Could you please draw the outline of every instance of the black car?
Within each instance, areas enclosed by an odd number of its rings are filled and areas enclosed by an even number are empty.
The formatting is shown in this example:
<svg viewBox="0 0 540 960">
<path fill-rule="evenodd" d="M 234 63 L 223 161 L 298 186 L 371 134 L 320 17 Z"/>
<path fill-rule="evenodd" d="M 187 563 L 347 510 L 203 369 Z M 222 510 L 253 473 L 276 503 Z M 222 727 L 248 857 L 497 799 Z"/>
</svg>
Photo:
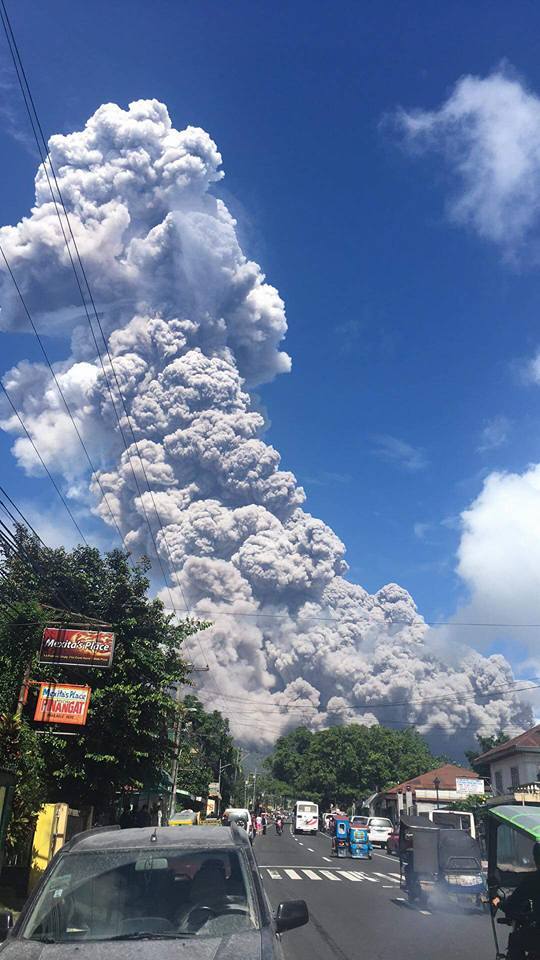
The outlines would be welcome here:
<svg viewBox="0 0 540 960">
<path fill-rule="evenodd" d="M 303 900 L 284 901 L 272 916 L 246 832 L 233 825 L 225 830 L 213 827 L 101 828 L 80 834 L 65 845 L 54 858 L 0 949 L 1 960 L 72 960 L 76 954 L 77 960 L 121 960 L 136 957 L 140 960 L 167 960 L 179 957 L 179 941 L 190 941 L 185 957 L 194 960 L 282 960 L 280 933 L 308 922 L 307 906 Z"/>
</svg>

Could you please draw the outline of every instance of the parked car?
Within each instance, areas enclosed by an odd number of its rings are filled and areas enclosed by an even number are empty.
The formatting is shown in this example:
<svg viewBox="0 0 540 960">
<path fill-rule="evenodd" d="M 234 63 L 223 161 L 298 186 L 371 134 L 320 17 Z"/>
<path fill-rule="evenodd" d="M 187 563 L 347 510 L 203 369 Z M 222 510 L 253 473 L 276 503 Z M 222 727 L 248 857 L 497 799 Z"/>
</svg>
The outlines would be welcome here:
<svg viewBox="0 0 540 960">
<path fill-rule="evenodd" d="M 175 812 L 173 816 L 169 820 L 169 826 L 182 826 L 195 825 L 199 823 L 199 814 L 191 809 L 186 809 Z"/>
<path fill-rule="evenodd" d="M 391 819 L 380 817 L 367 817 L 364 825 L 368 827 L 370 842 L 374 845 L 378 845 L 382 847 L 386 846 L 388 839 L 393 829 L 393 825 Z"/>
<path fill-rule="evenodd" d="M 361 815 L 356 815 L 351 818 L 351 826 L 356 827 L 362 827 L 367 825 L 369 817 Z"/>
<path fill-rule="evenodd" d="M 397 827 L 393 826 L 392 831 L 388 837 L 386 847 L 388 853 L 394 855 L 398 855 L 399 851 L 399 841 L 400 831 L 399 826 Z"/>
<path fill-rule="evenodd" d="M 186 955 L 219 956 L 222 946 L 227 955 L 264 960 L 283 960 L 279 934 L 307 923 L 309 918 L 305 900 L 282 901 L 272 916 L 246 832 L 233 825 L 227 831 L 205 826 L 196 831 L 181 827 L 124 829 L 100 828 L 77 835 L 56 854 L 0 948 L 0 960 L 47 960 L 75 954 L 86 960 L 99 960 L 106 955 L 113 960 L 131 960 L 135 953 L 139 960 L 176 957 L 178 950 Z M 6 937 L 7 916 L 0 914 L 1 937 Z M 180 950 L 180 941 L 193 940 L 193 947 Z M 164 942 L 158 949 L 155 940 Z"/>
<path fill-rule="evenodd" d="M 233 822 L 246 831 L 251 843 L 253 843 L 254 835 L 254 829 L 253 820 L 249 811 L 244 808 L 227 808 L 224 812 L 221 819 L 222 825 L 226 826 L 230 826 Z"/>
</svg>

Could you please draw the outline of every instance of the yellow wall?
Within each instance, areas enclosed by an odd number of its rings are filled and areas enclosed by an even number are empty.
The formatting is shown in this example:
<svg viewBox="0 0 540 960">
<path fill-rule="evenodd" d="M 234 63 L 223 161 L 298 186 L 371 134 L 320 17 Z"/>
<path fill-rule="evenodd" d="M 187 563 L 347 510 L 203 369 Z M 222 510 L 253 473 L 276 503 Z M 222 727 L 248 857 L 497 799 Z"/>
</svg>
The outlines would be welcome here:
<svg viewBox="0 0 540 960">
<path fill-rule="evenodd" d="M 56 852 L 65 842 L 68 811 L 68 805 L 64 803 L 46 804 L 42 809 L 38 817 L 33 843 L 32 859 L 29 883 L 29 890 L 33 889 L 41 877 L 48 864 Z"/>
</svg>

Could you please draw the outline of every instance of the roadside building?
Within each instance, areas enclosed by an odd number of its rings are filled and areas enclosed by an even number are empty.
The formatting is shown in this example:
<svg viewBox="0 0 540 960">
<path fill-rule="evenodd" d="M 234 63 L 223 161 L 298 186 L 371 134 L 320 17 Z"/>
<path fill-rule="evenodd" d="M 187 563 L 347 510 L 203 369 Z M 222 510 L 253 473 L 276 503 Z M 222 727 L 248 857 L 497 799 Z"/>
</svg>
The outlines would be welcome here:
<svg viewBox="0 0 540 960">
<path fill-rule="evenodd" d="M 445 764 L 368 798 L 369 814 L 389 817 L 397 824 L 402 813 L 419 815 L 444 806 L 451 802 L 459 801 L 472 794 L 483 794 L 485 789 L 484 781 L 474 770 L 451 764 Z"/>
<path fill-rule="evenodd" d="M 492 793 L 496 796 L 504 796 L 515 793 L 517 788 L 523 786 L 531 787 L 540 783 L 540 724 L 509 740 L 498 745 L 476 758 L 473 762 L 475 766 L 489 765 Z"/>
</svg>

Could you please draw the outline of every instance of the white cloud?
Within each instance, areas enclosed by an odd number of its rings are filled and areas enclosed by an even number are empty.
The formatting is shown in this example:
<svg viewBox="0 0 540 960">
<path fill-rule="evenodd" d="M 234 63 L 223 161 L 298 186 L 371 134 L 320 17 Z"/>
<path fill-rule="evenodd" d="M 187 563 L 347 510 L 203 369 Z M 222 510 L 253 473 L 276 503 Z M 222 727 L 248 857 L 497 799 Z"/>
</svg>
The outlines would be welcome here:
<svg viewBox="0 0 540 960">
<path fill-rule="evenodd" d="M 515 252 L 528 237 L 539 228 L 540 216 L 540 99 L 507 69 L 501 68 L 485 78 L 468 75 L 460 79 L 446 101 L 436 110 L 400 111 L 398 121 L 408 143 L 421 150 L 439 151 L 444 157 L 457 185 L 449 206 L 450 215 L 456 221 L 470 225 L 480 236 L 494 242 L 509 252 Z"/>
<path fill-rule="evenodd" d="M 480 443 L 478 447 L 478 452 L 484 452 L 499 448 L 507 442 L 511 425 L 511 421 L 505 416 L 500 415 L 494 417 L 487 422 L 481 432 Z"/>
<path fill-rule="evenodd" d="M 530 467 L 524 474 L 508 473 L 492 473 L 485 481 L 481 493 L 462 515 L 463 529 L 458 555 L 458 572 L 467 585 L 471 595 L 471 602 L 479 613 L 492 622 L 502 621 L 540 623 L 540 464 Z"/>
<path fill-rule="evenodd" d="M 481 493 L 461 515 L 462 529 L 457 558 L 457 571 L 467 589 L 468 597 L 457 610 L 453 620 L 459 623 L 480 623 L 500 625 L 488 628 L 447 628 L 439 632 L 453 641 L 471 642 L 478 646 L 502 642 L 504 647 L 515 645 L 514 661 L 518 664 L 520 676 L 535 676 L 540 674 L 540 659 L 537 626 L 540 622 L 540 464 L 530 466 L 523 474 L 497 472 L 490 474 L 485 481 Z M 531 691 L 530 702 L 540 707 L 540 698 L 537 692 Z"/>
<path fill-rule="evenodd" d="M 522 368 L 524 381 L 529 384 L 540 385 L 540 349 L 538 349 L 533 357 L 527 361 L 524 367 Z"/>
<path fill-rule="evenodd" d="M 375 453 L 379 458 L 395 464 L 408 471 L 415 472 L 425 469 L 429 462 L 423 450 L 391 435 L 382 434 L 373 437 L 372 442 Z"/>
</svg>

